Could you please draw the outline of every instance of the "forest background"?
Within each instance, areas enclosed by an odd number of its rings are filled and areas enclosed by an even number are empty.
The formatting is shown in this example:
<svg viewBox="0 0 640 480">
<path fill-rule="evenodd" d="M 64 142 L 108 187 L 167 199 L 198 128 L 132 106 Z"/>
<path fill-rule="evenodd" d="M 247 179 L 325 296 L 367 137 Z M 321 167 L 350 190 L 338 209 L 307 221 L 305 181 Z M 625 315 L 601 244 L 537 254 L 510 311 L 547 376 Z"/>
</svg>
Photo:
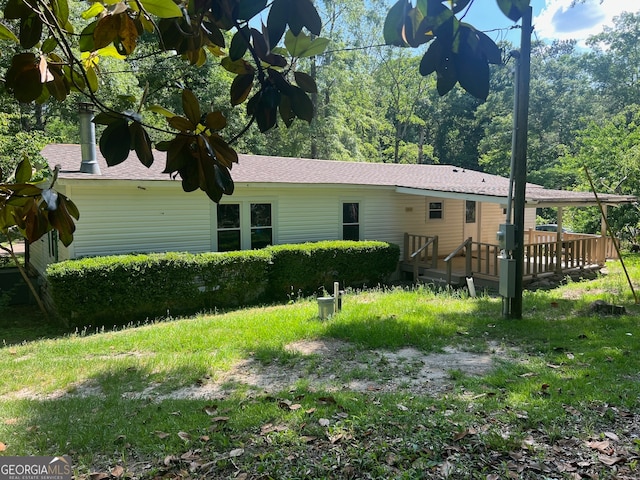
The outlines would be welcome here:
<svg viewBox="0 0 640 480">
<path fill-rule="evenodd" d="M 312 123 L 294 122 L 290 128 L 275 128 L 263 134 L 255 127 L 241 135 L 234 147 L 240 153 L 388 163 L 446 164 L 508 176 L 511 152 L 513 96 L 513 63 L 508 54 L 519 46 L 500 41 L 504 64 L 491 66 L 491 87 L 487 101 L 480 101 L 456 86 L 447 96 L 438 96 L 435 75 L 424 77 L 418 74 L 421 52 L 383 45 L 383 25 L 389 4 L 383 0 L 319 0 L 314 3 L 323 21 L 322 37 L 330 39 L 324 54 L 299 60 L 318 85 L 318 92 L 312 96 L 316 111 Z M 544 42 L 533 39 L 528 150 L 528 181 L 552 188 L 588 189 L 583 166 L 588 167 L 600 192 L 638 194 L 640 185 L 640 14 L 624 13 L 615 18 L 614 25 L 587 39 L 585 48 L 570 40 Z M 124 62 L 101 58 L 99 97 L 119 112 L 133 107 L 145 88 L 150 102 L 155 98 L 170 110 L 180 110 L 181 98 L 175 91 L 176 84 L 193 91 L 203 105 L 224 112 L 230 137 L 241 132 L 247 123 L 246 109 L 230 106 L 229 93 L 234 75 L 219 67 L 214 57 L 197 70 L 185 62 L 176 62 L 173 53 L 155 51 L 153 42 L 141 38 L 135 53 Z M 38 151 L 49 143 L 79 143 L 79 132 L 75 101 L 19 104 L 6 95 L 0 97 L 0 169 L 11 171 L 26 152 L 41 167 L 45 167 Z M 637 242 L 640 215 L 635 205 L 617 208 L 612 217 L 614 228 L 625 233 Z M 592 232 L 600 230 L 599 216 L 587 208 L 570 212 L 564 222 L 575 231 Z M 72 15 L 80 17 L 83 2 L 71 2 Z M 0 55 L 0 69 L 7 70 L 11 54 Z M 544 222 L 554 223 L 554 211 L 542 212 Z M 149 124 L 164 121 L 149 113 L 143 120 Z M 159 130 L 152 141 L 164 140 Z"/>
</svg>

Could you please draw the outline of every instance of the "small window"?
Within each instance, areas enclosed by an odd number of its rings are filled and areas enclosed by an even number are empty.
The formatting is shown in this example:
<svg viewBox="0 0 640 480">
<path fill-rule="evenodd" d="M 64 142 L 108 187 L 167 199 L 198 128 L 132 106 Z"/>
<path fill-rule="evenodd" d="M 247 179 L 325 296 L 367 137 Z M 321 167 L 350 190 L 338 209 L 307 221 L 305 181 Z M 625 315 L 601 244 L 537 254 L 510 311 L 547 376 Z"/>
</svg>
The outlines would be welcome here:
<svg viewBox="0 0 640 480">
<path fill-rule="evenodd" d="M 357 241 L 360 240 L 359 221 L 359 203 L 343 203 L 343 240 L 353 240 Z"/>
<path fill-rule="evenodd" d="M 260 249 L 273 244 L 272 213 L 271 204 L 251 204 L 251 249 Z"/>
<path fill-rule="evenodd" d="M 430 220 L 437 219 L 442 219 L 443 217 L 443 203 L 441 202 L 429 202 L 429 208 L 428 217 Z"/>
<path fill-rule="evenodd" d="M 465 204 L 465 223 L 476 223 L 476 202 L 467 200 Z"/>
<path fill-rule="evenodd" d="M 217 222 L 218 252 L 241 250 L 240 210 L 240 204 L 219 204 L 217 207 Z"/>
</svg>

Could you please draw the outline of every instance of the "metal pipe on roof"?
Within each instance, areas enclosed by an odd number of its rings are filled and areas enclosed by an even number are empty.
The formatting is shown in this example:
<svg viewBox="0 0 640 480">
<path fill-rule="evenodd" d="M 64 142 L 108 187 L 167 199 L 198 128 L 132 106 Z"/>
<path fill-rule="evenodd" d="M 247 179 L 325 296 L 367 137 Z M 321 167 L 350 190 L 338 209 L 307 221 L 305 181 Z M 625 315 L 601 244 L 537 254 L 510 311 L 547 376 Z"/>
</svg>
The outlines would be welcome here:
<svg viewBox="0 0 640 480">
<path fill-rule="evenodd" d="M 84 102 L 80 102 L 78 106 L 79 122 L 80 126 L 81 160 L 80 172 L 96 175 L 101 175 L 101 171 L 97 160 L 96 147 L 95 126 L 92 120 L 94 115 L 93 104 Z"/>
</svg>

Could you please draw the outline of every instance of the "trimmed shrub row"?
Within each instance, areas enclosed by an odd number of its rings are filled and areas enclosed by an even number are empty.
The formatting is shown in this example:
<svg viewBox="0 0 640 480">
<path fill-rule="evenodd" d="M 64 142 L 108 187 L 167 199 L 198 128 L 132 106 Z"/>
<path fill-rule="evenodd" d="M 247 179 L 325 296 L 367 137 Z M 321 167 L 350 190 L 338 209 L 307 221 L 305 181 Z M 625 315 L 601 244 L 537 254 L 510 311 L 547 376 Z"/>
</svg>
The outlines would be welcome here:
<svg viewBox="0 0 640 480">
<path fill-rule="evenodd" d="M 275 246 L 260 250 L 198 254 L 178 253 L 125 255 L 87 258 L 62 262 L 50 265 L 47 270 L 47 292 L 52 308 L 61 319 L 73 326 L 126 324 L 130 322 L 169 315 L 185 315 L 205 310 L 231 308 L 271 301 L 285 301 L 293 296 L 321 293 L 323 289 L 332 290 L 334 281 L 339 281 L 342 287 L 356 287 L 384 283 L 396 269 L 399 256 L 399 247 L 385 242 L 372 242 L 328 241 L 308 244 Z"/>
</svg>

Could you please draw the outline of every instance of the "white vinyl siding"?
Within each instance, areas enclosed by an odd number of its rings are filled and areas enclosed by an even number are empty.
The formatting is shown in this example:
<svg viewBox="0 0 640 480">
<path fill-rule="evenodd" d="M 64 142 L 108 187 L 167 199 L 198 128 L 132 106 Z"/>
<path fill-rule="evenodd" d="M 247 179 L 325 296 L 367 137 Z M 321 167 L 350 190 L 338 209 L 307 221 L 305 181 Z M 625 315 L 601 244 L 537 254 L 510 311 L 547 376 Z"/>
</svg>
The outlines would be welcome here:
<svg viewBox="0 0 640 480">
<path fill-rule="evenodd" d="M 74 186 L 71 190 L 71 197 L 81 212 L 73 245 L 73 258 L 89 256 L 116 254 L 176 251 L 202 252 L 209 251 L 211 247 L 211 219 L 209 201 L 201 192 L 186 193 L 181 190 L 180 184 L 176 181 L 175 186 L 158 188 L 150 187 L 139 188 L 133 185 L 129 187 L 91 188 Z"/>
</svg>

